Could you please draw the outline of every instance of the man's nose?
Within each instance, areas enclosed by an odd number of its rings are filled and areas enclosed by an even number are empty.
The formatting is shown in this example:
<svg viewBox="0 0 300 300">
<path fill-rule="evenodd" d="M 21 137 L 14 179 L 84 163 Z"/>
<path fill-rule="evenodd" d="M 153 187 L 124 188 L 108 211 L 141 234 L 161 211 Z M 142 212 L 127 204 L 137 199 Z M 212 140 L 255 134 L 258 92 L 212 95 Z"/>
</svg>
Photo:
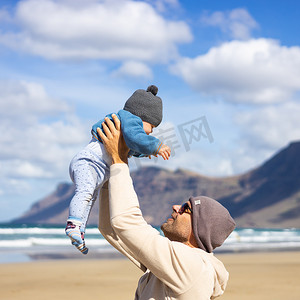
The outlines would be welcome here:
<svg viewBox="0 0 300 300">
<path fill-rule="evenodd" d="M 172 207 L 175 212 L 178 213 L 179 210 L 181 206 L 179 205 L 173 205 L 173 207 Z"/>
</svg>

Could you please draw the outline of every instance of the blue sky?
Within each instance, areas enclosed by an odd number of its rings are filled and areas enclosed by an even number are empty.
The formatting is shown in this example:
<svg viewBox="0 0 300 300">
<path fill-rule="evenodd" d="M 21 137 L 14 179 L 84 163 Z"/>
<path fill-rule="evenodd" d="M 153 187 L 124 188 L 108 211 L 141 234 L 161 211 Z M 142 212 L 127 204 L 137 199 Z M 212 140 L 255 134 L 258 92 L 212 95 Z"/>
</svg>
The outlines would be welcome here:
<svg viewBox="0 0 300 300">
<path fill-rule="evenodd" d="M 180 168 L 191 170 L 207 176 L 228 176 L 242 173 L 258 166 L 292 141 L 299 140 L 300 110 L 300 58 L 299 13 L 300 5 L 298 1 L 251 0 L 241 1 L 190 1 L 168 0 L 147 1 L 95 0 L 26 0 L 20 1 L 0 0 L 0 199 L 1 203 L 0 222 L 11 220 L 24 212 L 35 202 L 52 192 L 60 182 L 69 182 L 68 166 L 73 155 L 90 141 L 90 127 L 106 114 L 118 111 L 130 95 L 137 89 L 153 84 L 157 85 L 164 104 L 164 121 L 153 133 L 173 146 L 173 157 L 165 163 L 161 158 L 155 159 L 131 160 L 130 165 L 132 171 L 140 166 L 155 165 L 174 170 Z"/>
</svg>

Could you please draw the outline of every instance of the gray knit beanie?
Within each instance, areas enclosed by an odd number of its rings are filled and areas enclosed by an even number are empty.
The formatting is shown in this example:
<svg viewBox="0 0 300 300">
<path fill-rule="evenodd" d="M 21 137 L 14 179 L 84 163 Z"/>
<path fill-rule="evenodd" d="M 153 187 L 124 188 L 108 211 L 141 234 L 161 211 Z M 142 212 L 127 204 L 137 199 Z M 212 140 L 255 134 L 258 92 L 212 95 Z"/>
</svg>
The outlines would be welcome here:
<svg viewBox="0 0 300 300">
<path fill-rule="evenodd" d="M 199 248 L 205 251 L 210 253 L 217 247 L 221 246 L 226 239 L 234 229 L 236 224 L 226 208 L 222 206 L 219 202 L 211 198 L 203 196 L 197 197 L 191 197 L 189 200 L 191 204 L 192 208 L 192 222 L 193 232 L 195 236 Z"/>
<path fill-rule="evenodd" d="M 160 97 L 156 96 L 158 89 L 155 85 L 151 85 L 146 90 L 140 89 L 136 90 L 130 98 L 126 102 L 124 106 L 124 110 L 128 111 L 142 119 L 142 121 L 148 122 L 156 127 L 161 123 L 162 119 L 162 101 Z"/>
</svg>

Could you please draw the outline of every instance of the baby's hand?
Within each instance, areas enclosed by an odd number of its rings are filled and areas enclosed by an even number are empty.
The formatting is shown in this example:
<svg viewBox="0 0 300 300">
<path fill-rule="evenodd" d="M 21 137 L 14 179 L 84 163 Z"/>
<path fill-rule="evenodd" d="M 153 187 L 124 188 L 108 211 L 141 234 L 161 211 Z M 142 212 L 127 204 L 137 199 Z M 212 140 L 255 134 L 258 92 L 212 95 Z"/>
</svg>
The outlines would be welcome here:
<svg viewBox="0 0 300 300">
<path fill-rule="evenodd" d="M 159 150 L 158 153 L 158 155 L 163 156 L 161 157 L 165 160 L 168 160 L 171 154 L 171 150 L 170 147 L 164 144 L 163 144 Z"/>
</svg>

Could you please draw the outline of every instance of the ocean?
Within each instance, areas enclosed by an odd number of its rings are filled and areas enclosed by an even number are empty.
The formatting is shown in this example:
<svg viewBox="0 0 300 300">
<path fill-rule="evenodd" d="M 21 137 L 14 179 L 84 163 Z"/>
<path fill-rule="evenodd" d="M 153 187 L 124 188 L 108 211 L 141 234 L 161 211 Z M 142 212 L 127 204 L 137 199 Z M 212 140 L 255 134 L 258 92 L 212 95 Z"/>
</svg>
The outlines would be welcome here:
<svg viewBox="0 0 300 300">
<path fill-rule="evenodd" d="M 86 233 L 86 244 L 89 249 L 89 254 L 84 256 L 73 246 L 70 244 L 70 240 L 65 235 L 63 226 L 43 225 L 22 225 L 0 224 L 0 263 L 8 263 L 27 262 L 36 260 L 63 259 L 118 258 L 122 257 L 102 236 L 96 227 L 87 228 Z M 300 250 L 300 229 L 267 229 L 237 228 L 229 237 L 221 247 L 216 249 L 215 253 L 229 253 L 242 252 L 265 251 L 291 251 Z"/>
</svg>

